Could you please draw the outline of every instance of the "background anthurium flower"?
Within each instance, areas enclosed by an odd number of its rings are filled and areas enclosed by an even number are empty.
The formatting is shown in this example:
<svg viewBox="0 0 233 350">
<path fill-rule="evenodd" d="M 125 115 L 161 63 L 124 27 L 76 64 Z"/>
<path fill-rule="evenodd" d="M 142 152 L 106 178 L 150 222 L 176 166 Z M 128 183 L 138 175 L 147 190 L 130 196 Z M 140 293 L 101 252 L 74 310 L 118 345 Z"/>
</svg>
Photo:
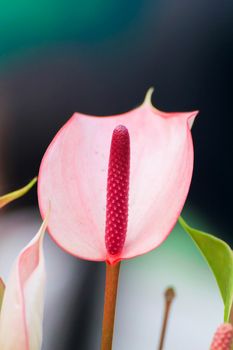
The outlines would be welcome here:
<svg viewBox="0 0 233 350">
<path fill-rule="evenodd" d="M 30 181 L 27 185 L 22 188 L 7 194 L 2 196 L 0 196 L 0 209 L 9 203 L 21 197 L 29 191 L 33 186 L 36 183 L 37 179 L 36 177 Z"/>
<path fill-rule="evenodd" d="M 233 327 L 231 324 L 225 323 L 221 325 L 220 325 L 214 335 L 214 337 L 211 345 L 210 350 L 230 350 L 232 349 L 233 339 Z"/>
<path fill-rule="evenodd" d="M 190 184 L 193 166 L 193 147 L 190 126 L 198 112 L 172 113 L 165 113 L 154 108 L 150 101 L 151 94 L 153 90 L 149 90 L 144 103 L 139 107 L 124 114 L 106 117 L 98 117 L 75 113 L 57 134 L 44 155 L 39 173 L 38 194 L 41 213 L 43 217 L 49 201 L 51 202 L 51 214 L 49 226 L 49 231 L 54 240 L 65 250 L 75 256 L 90 260 L 114 262 L 146 253 L 161 244 L 169 234 L 177 220 L 186 198 Z M 119 125 L 123 125 L 128 129 L 130 140 L 130 168 L 129 191 L 128 222 L 126 237 L 123 249 L 118 256 L 110 256 L 106 249 L 105 242 L 106 196 L 108 166 L 111 141 L 113 130 Z"/>
<path fill-rule="evenodd" d="M 19 255 L 13 267 L 6 285 L 2 302 L 2 306 L 0 314 L 0 349 L 5 350 L 38 350 L 41 348 L 42 334 L 43 302 L 45 275 L 43 251 L 42 243 L 47 223 L 47 218 L 46 218 L 37 234 L 27 246 L 22 251 Z M 2 289 L 5 289 L 2 283 Z"/>
</svg>

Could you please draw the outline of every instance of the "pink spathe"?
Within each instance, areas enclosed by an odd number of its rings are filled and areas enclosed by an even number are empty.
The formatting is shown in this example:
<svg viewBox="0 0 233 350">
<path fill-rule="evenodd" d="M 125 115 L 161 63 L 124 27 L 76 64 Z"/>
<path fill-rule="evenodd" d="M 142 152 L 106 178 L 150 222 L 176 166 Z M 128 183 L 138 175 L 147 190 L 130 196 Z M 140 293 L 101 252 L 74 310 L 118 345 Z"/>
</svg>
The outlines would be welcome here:
<svg viewBox="0 0 233 350">
<path fill-rule="evenodd" d="M 57 134 L 44 155 L 39 172 L 38 190 L 39 206 L 43 217 L 50 202 L 51 206 L 51 214 L 49 224 L 49 232 L 58 245 L 73 255 L 87 260 L 115 262 L 120 260 L 134 257 L 145 253 L 159 246 L 166 238 L 175 224 L 184 204 L 190 185 L 193 167 L 193 147 L 190 126 L 198 112 L 172 113 L 167 113 L 159 111 L 153 107 L 147 97 L 144 103 L 139 107 L 124 114 L 106 117 L 98 117 L 75 113 Z M 105 231 L 108 166 L 112 134 L 114 129 L 119 125 L 127 127 L 130 137 L 130 169 L 129 190 L 128 223 L 124 246 L 120 254 L 112 256 L 108 253 L 105 244 Z"/>
<path fill-rule="evenodd" d="M 5 289 L 0 316 L 0 349 L 5 350 L 40 350 L 42 339 L 42 322 L 43 316 L 44 294 L 45 271 L 44 266 L 43 248 L 42 246 L 44 233 L 46 228 L 47 220 L 46 219 L 35 237 L 22 251 L 19 255 L 12 269 Z"/>
</svg>

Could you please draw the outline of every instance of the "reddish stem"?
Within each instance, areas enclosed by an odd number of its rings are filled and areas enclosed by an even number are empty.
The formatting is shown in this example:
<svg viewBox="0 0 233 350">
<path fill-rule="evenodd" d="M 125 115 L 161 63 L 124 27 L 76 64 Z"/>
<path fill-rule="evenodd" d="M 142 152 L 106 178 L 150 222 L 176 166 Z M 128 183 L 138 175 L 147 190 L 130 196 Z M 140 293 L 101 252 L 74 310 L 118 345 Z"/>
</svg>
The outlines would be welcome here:
<svg viewBox="0 0 233 350">
<path fill-rule="evenodd" d="M 101 350 L 111 350 L 112 346 L 114 326 L 116 303 L 117 296 L 118 280 L 120 268 L 120 262 L 112 265 L 106 263 L 106 273 L 105 292 L 104 309 L 102 329 L 102 335 Z"/>
</svg>

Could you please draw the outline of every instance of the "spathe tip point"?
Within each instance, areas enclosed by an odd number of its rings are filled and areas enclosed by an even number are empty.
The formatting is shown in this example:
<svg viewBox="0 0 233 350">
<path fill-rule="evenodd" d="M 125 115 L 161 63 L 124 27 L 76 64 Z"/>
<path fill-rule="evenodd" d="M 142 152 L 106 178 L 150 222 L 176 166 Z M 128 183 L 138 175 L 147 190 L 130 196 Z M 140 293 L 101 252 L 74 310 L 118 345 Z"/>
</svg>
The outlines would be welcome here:
<svg viewBox="0 0 233 350">
<path fill-rule="evenodd" d="M 154 92 L 154 87 L 150 87 L 146 93 L 145 98 L 143 104 L 152 105 L 152 96 Z"/>
</svg>

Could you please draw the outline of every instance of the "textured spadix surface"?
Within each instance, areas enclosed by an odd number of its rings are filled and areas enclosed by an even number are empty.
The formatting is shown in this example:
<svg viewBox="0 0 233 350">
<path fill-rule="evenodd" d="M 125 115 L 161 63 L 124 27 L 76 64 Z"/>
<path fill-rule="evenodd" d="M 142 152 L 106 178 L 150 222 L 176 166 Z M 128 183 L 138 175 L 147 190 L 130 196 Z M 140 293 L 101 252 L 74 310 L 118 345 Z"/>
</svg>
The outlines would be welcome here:
<svg viewBox="0 0 233 350">
<path fill-rule="evenodd" d="M 39 173 L 38 194 L 40 209 L 43 217 L 50 200 L 51 206 L 51 214 L 49 226 L 49 232 L 56 242 L 64 249 L 75 256 L 90 260 L 102 261 L 106 260 L 112 263 L 118 260 L 130 258 L 144 253 L 153 249 L 162 243 L 170 232 L 177 220 L 187 195 L 191 180 L 193 165 L 193 144 L 189 126 L 198 112 L 182 113 L 166 113 L 158 111 L 147 101 L 138 108 L 120 115 L 105 117 L 98 117 L 75 113 L 57 134 L 44 155 Z M 105 229 L 106 207 L 107 175 L 111 139 L 114 128 L 119 125 L 124 125 L 128 130 L 130 137 L 130 167 L 128 225 L 124 247 L 119 256 L 112 257 L 108 255 L 105 245 Z"/>
<path fill-rule="evenodd" d="M 5 289 L 0 317 L 0 349 L 5 350 L 37 350 L 41 349 L 42 333 L 43 301 L 45 275 L 43 251 L 42 245 L 44 233 L 47 222 L 46 218 L 34 239 L 21 251 L 12 269 Z"/>
<path fill-rule="evenodd" d="M 114 129 L 112 139 L 108 169 L 107 192 L 106 219 L 105 242 L 108 254 L 111 255 L 120 255 L 123 248 L 127 231 L 128 213 L 128 199 L 129 185 L 130 163 L 130 140 L 128 130 L 124 126 L 120 125 Z"/>
<path fill-rule="evenodd" d="M 219 326 L 215 334 L 211 345 L 210 350 L 230 350 L 232 349 L 233 337 L 233 328 L 231 324 L 226 323 Z"/>
</svg>

